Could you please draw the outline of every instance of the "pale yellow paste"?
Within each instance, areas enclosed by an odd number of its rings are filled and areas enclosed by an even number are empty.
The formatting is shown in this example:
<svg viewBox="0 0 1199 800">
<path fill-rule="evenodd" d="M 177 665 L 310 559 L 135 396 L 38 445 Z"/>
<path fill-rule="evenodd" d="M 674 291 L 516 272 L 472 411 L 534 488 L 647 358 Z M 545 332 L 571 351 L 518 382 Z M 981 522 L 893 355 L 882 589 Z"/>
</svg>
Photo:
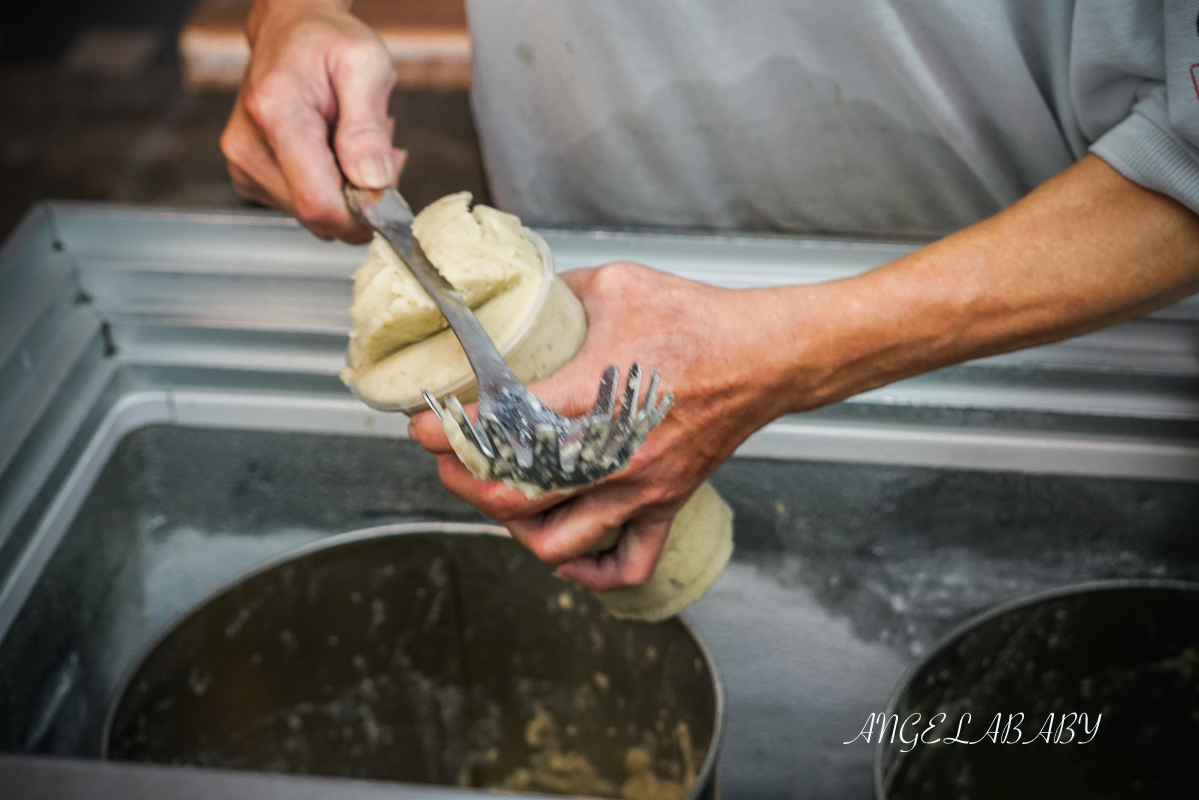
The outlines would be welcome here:
<svg viewBox="0 0 1199 800">
<path fill-rule="evenodd" d="M 422 211 L 413 222 L 413 231 L 430 261 L 473 309 L 526 279 L 536 282 L 542 273 L 540 257 L 517 217 L 480 204 L 470 211 L 470 192 L 462 192 L 441 198 Z M 391 247 L 377 235 L 364 264 L 354 276 L 350 365 L 356 368 L 375 362 L 406 345 L 424 338 L 448 326 L 435 304 Z"/>
<path fill-rule="evenodd" d="M 559 739 L 556 721 L 545 709 L 538 707 L 534 716 L 526 726 L 525 740 L 532 752 L 527 766 L 516 769 L 493 788 L 515 792 L 544 792 L 581 797 L 614 798 L 625 800 L 684 800 L 696 778 L 696 766 L 689 728 L 681 721 L 676 727 L 675 736 L 681 755 L 681 764 L 674 767 L 682 774 L 680 780 L 658 779 L 653 770 L 653 756 L 643 746 L 626 749 L 624 761 L 627 776 L 618 793 L 614 784 L 602 778 L 586 756 L 576 751 L 563 752 Z"/>
<path fill-rule="evenodd" d="M 583 307 L 543 259 L 536 235 L 521 227 L 518 218 L 481 205 L 465 213 L 470 193 L 459 193 L 433 203 L 418 215 L 412 229 L 434 265 L 469 299 L 482 301 L 473 312 L 518 378 L 527 383 L 544 378 L 570 359 L 581 345 L 587 329 Z M 363 267 L 356 273 L 348 361 L 340 377 L 360 398 L 378 408 L 413 413 L 426 407 L 420 392 L 427 389 L 440 398 L 454 393 L 464 404 L 475 398 L 474 376 L 460 344 L 428 296 L 385 240 L 376 236 Z M 497 266 L 487 263 L 488 246 L 495 249 Z"/>
</svg>

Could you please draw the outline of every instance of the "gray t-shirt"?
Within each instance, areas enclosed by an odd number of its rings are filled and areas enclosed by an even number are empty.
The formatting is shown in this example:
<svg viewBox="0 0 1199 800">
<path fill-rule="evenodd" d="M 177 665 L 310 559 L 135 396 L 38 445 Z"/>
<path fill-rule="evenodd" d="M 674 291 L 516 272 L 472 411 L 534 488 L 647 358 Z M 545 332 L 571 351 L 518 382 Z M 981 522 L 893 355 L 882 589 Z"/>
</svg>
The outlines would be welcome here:
<svg viewBox="0 0 1199 800">
<path fill-rule="evenodd" d="M 1170 195 L 1199 213 L 1199 0 L 894 0 L 602 0 L 467 0 L 474 45 L 473 103 L 493 194 L 498 204 L 537 224 L 586 224 L 916 235 L 939 235 L 964 227 L 1008 205 L 1091 150 L 1136 183 Z"/>
</svg>

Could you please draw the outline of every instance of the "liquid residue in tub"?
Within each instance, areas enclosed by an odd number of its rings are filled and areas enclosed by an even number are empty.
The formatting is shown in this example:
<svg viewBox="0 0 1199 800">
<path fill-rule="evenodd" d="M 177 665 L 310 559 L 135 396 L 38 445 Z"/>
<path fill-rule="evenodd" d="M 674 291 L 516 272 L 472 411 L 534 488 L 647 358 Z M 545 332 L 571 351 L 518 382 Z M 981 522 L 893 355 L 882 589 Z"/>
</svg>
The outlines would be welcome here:
<svg viewBox="0 0 1199 800">
<path fill-rule="evenodd" d="M 363 678 L 357 685 L 324 688 L 324 696 L 314 702 L 301 702 L 259 717 L 239 729 L 172 759 L 176 763 L 282 772 L 377 777 L 390 771 L 399 740 L 417 731 L 419 760 L 424 761 L 426 780 L 444 785 L 481 786 L 477 781 L 501 760 L 500 708 L 478 709 L 458 688 L 419 674 L 407 663 L 395 663 L 396 671 Z M 215 534 L 182 528 L 148 541 L 140 560 L 146 568 L 142 584 L 125 600 L 153 607 L 155 613 L 139 615 L 139 628 L 151 628 L 160 623 L 165 608 L 173 613 L 236 571 L 321 536 L 311 531 L 280 531 L 263 541 L 233 534 Z M 661 753 L 661 745 L 626 748 L 623 760 L 627 772 L 599 776 L 587 756 L 557 746 L 557 738 L 532 732 L 542 748 L 533 748 L 524 768 L 515 770 L 502 782 L 517 790 L 523 780 L 531 791 L 641 800 L 682 800 L 695 779 L 689 731 L 682 725 L 674 735 L 684 756 Z M 389 617 L 383 601 L 356 593 L 349 600 L 365 608 L 371 630 L 379 630 Z M 223 621 L 222 635 L 238 638 L 256 609 L 247 606 Z M 556 612 L 585 613 L 568 591 L 550 597 Z M 375 712 L 397 703 L 412 710 L 413 717 L 399 723 Z M 186 686 L 197 697 L 207 694 L 209 675 L 197 670 Z M 447 585 L 446 565 L 435 562 L 428 574 L 435 591 Z M 284 652 L 299 648 L 295 633 L 286 628 L 277 634 Z M 590 625 L 590 645 L 598 653 L 607 647 L 601 631 Z M 585 684 L 602 692 L 609 688 L 609 677 L 597 672 Z M 440 617 L 441 603 L 432 603 L 425 624 Z M 545 728 L 533 700 L 531 728 Z M 573 739 L 573 724 L 562 727 L 566 739 Z M 644 655 L 651 663 L 658 654 L 651 648 Z M 261 654 L 251 657 L 251 664 L 262 663 Z M 659 733 L 656 742 L 670 742 Z"/>
<path fill-rule="evenodd" d="M 451 764 L 464 761 L 464 741 L 471 732 L 460 729 L 466 700 L 460 687 L 443 685 L 412 670 L 393 675 L 366 676 L 352 686 L 326 688 L 326 700 L 298 702 L 253 719 L 250 723 L 223 735 L 209 746 L 178 755 L 172 763 L 225 768 L 238 768 L 298 774 L 323 774 L 382 779 L 392 777 L 398 741 L 415 733 L 419 741 L 416 749 L 427 781 L 452 784 L 455 777 Z M 412 710 L 413 716 L 399 727 L 385 712 L 398 703 Z"/>
<path fill-rule="evenodd" d="M 614 784 L 602 778 L 586 756 L 576 751 L 563 751 L 554 718 L 543 708 L 539 707 L 525 729 L 526 743 L 533 752 L 526 767 L 520 767 L 492 788 L 518 792 L 545 792 L 582 797 L 622 798 L 626 800 L 684 800 L 696 777 L 695 760 L 688 725 L 680 722 L 675 729 L 675 738 L 681 753 L 682 780 L 659 779 L 653 772 L 653 757 L 648 749 L 639 746 L 627 748 L 624 759 L 627 776 L 618 792 Z"/>
</svg>

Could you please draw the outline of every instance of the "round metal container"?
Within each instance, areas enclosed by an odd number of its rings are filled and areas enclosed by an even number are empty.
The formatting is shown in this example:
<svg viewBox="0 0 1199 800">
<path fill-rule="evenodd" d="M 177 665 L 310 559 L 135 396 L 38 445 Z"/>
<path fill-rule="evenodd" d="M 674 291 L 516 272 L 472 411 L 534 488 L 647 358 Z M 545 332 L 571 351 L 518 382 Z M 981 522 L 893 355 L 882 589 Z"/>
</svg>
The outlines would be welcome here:
<svg viewBox="0 0 1199 800">
<path fill-rule="evenodd" d="M 1199 738 L 1199 585 L 1172 581 L 1145 580 L 1090 583 L 1033 596 L 991 611 L 950 634 L 903 678 L 888 706 L 886 719 L 907 727 L 896 736 L 892 727 L 876 746 L 874 772 L 876 795 L 881 800 L 936 799 L 1192 797 L 1199 795 L 1199 761 L 1194 757 Z M 937 726 L 924 734 L 931 719 Z"/>
<path fill-rule="evenodd" d="M 617 792 L 626 777 L 626 755 L 631 747 L 649 752 L 656 777 L 681 779 L 689 769 L 697 775 L 687 798 L 713 798 L 723 701 L 714 663 L 693 629 L 682 618 L 655 625 L 612 619 L 588 591 L 553 578 L 549 569 L 493 525 L 413 524 L 383 527 L 332 537 L 267 564 L 212 595 L 158 636 L 128 674 L 106 721 L 102 750 L 106 758 L 483 788 L 501 786 L 518 771 L 555 754 L 580 754 Z"/>
</svg>

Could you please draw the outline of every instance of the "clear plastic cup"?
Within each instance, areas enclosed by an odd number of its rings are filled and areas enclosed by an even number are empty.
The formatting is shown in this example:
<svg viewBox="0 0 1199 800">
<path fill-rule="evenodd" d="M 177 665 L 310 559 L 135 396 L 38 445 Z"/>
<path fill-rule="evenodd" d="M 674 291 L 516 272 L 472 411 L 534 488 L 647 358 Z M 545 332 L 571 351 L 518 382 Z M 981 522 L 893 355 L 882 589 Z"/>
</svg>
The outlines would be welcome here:
<svg viewBox="0 0 1199 800">
<path fill-rule="evenodd" d="M 541 236 L 526 228 L 526 234 L 541 256 L 543 273 L 537 286 L 517 286 L 479 306 L 474 312 L 517 377 L 527 384 L 548 376 L 569 361 L 582 345 L 587 331 L 587 319 L 581 303 L 556 274 L 552 252 Z M 414 413 L 428 408 L 420 392 L 426 389 L 440 399 L 452 394 L 465 404 L 477 398 L 476 380 L 464 353 L 453 332 L 448 327 L 420 341 L 411 344 L 377 362 L 358 369 L 346 368 L 341 375 L 356 397 L 376 409 Z"/>
</svg>

